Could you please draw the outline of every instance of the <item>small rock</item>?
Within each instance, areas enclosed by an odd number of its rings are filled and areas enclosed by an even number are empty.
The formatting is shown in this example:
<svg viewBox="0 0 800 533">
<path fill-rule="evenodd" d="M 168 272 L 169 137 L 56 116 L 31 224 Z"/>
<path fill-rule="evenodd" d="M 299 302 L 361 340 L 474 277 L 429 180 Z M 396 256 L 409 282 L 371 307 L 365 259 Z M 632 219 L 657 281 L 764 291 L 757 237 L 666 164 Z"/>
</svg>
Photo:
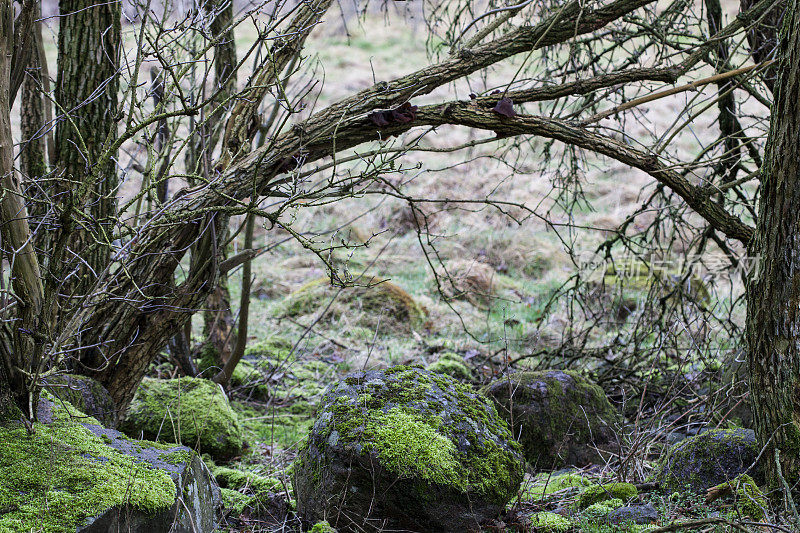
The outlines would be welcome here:
<svg viewBox="0 0 800 533">
<path fill-rule="evenodd" d="M 465 364 L 462 357 L 452 352 L 446 352 L 440 355 L 438 359 L 426 367 L 430 371 L 447 375 L 461 381 L 472 381 L 473 377 L 472 372 L 469 367 Z"/>
<path fill-rule="evenodd" d="M 627 523 L 632 523 L 640 525 L 655 523 L 658 519 L 658 511 L 650 504 L 644 504 L 642 505 L 633 505 L 621 507 L 611 512 L 608 516 L 608 521 L 612 524 L 617 525 Z"/>
<path fill-rule="evenodd" d="M 565 465 L 582 466 L 603 460 L 603 451 L 613 451 L 618 449 L 616 431 L 622 424 L 622 417 L 613 407 L 600 387 L 572 371 L 551 370 L 535 372 L 520 372 L 493 383 L 481 390 L 495 402 L 499 414 L 514 424 L 513 432 L 522 444 L 526 458 L 535 467 L 541 469 L 554 469 Z"/>
<path fill-rule="evenodd" d="M 317 320 L 337 322 L 346 316 L 348 324 L 356 325 L 372 329 L 379 328 L 381 332 L 392 331 L 399 333 L 408 333 L 423 328 L 427 320 L 427 311 L 403 288 L 383 278 L 365 276 L 359 278 L 354 286 L 340 287 L 332 286 L 330 278 L 325 277 L 310 281 L 285 298 L 279 309 L 280 317 L 294 317 L 315 314 L 324 308 L 325 314 Z"/>
<path fill-rule="evenodd" d="M 758 456 L 759 447 L 753 430 L 738 428 L 711 430 L 686 439 L 672 446 L 661 461 L 654 478 L 667 493 L 687 490 L 704 494 L 709 488 L 734 479 L 741 474 L 747 472 Z M 763 482 L 763 473 L 758 465 L 749 472 L 759 483 Z"/>
</svg>

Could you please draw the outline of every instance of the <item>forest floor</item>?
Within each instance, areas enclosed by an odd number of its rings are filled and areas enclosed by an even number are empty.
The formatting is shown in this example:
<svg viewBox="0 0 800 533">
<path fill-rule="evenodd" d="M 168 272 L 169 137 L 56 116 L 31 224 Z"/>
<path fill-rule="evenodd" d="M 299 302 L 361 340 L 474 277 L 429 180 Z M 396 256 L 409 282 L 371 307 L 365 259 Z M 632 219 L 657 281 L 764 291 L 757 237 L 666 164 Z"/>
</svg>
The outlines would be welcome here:
<svg viewBox="0 0 800 533">
<path fill-rule="evenodd" d="M 328 276 L 327 265 L 280 230 L 258 230 L 255 244 L 271 248 L 254 263 L 248 357 L 251 363 L 268 360 L 269 373 L 257 373 L 233 390 L 232 399 L 244 419 L 251 447 L 239 466 L 282 479 L 290 491 L 286 470 L 313 421 L 314 407 L 328 384 L 349 372 L 400 364 L 431 365 L 443 352 L 456 352 L 470 370 L 468 381 L 479 387 L 511 369 L 545 368 L 555 362 L 531 356 L 547 346 L 557 346 L 570 327 L 570 314 L 565 305 L 547 306 L 578 267 L 565 251 L 565 245 L 590 252 L 637 208 L 654 187 L 651 177 L 590 154 L 584 160 L 582 189 L 590 201 L 568 211 L 556 168 L 557 158 L 536 169 L 530 160 L 521 162 L 527 172 L 519 172 L 491 157 L 493 148 L 478 147 L 458 154 L 415 152 L 406 159 L 410 171 L 394 176 L 406 194 L 421 198 L 507 199 L 534 207 L 534 214 L 519 223 L 501 211 L 485 205 L 418 204 L 427 217 L 414 216 L 408 202 L 387 196 L 361 195 L 309 210 L 298 210 L 292 228 L 314 235 L 319 247 L 338 246 L 326 258 L 364 285 L 385 279 L 406 291 L 427 313 L 424 323 L 414 328 L 388 313 L 384 316 L 373 307 L 344 299 L 331 289 L 328 298 L 297 314 L 291 311 L 298 289 Z M 422 21 L 387 25 L 377 16 L 364 23 L 348 23 L 348 34 L 341 28 L 313 35 L 308 51 L 328 73 L 316 107 L 425 64 L 428 58 Z M 586 471 L 588 477 L 645 483 L 672 432 L 692 434 L 711 422 L 696 400 L 719 375 L 720 367 L 692 362 L 669 375 L 655 389 L 674 393 L 647 405 L 629 399 L 645 393 L 641 388 L 607 390 L 611 398 L 637 428 L 625 437 L 628 448 L 624 459 Z M 705 531 L 730 527 L 712 523 L 726 511 L 722 503 L 708 505 L 695 495 L 645 495 L 659 511 L 659 526 L 679 519 L 708 520 Z M 420 102 L 444 96 L 466 98 L 468 93 L 501 85 L 512 72 L 496 71 L 485 78 L 470 80 L 472 86 L 447 86 Z M 481 137 L 481 133 L 455 128 L 443 128 L 426 137 L 427 147 L 443 147 Z M 291 530 L 296 523 L 270 524 L 245 516 L 229 520 L 230 531 Z M 566 501 L 542 503 L 542 493 L 522 489 L 517 509 L 550 509 L 570 503 Z M 664 117 L 687 103 L 676 97 L 650 109 L 657 134 Z M 708 117 L 699 117 L 693 134 L 716 135 Z M 240 278 L 234 274 L 229 285 L 235 308 L 240 295 Z M 583 531 L 615 531 L 614 527 L 585 522 L 578 528 Z M 592 372 L 592 362 L 561 360 L 560 364 Z M 647 290 L 634 286 L 626 293 L 633 299 L 647 297 Z M 655 408 L 672 402 L 686 417 Z M 531 140 L 530 151 L 543 150 L 543 141 Z M 199 317 L 193 329 L 198 339 L 203 337 Z M 645 225 L 651 221 L 646 214 L 634 224 Z M 534 487 L 537 478 L 529 477 L 525 486 Z M 653 381 L 652 376 L 640 375 L 641 382 Z M 697 148 L 687 139 L 686 152 Z"/>
<path fill-rule="evenodd" d="M 256 228 L 256 244 L 270 249 L 254 261 L 247 364 L 262 366 L 262 371 L 244 375 L 231 392 L 232 403 L 243 419 L 250 448 L 235 466 L 282 480 L 291 500 L 290 481 L 286 473 L 313 421 L 315 408 L 326 386 L 349 372 L 401 364 L 430 365 L 445 351 L 458 354 L 470 371 L 467 380 L 478 387 L 513 369 L 543 369 L 556 362 L 532 356 L 544 348 L 558 346 L 571 327 L 568 305 L 547 306 L 578 268 L 564 248 L 591 252 L 654 191 L 653 178 L 608 160 L 589 155 L 583 159 L 581 188 L 587 200 L 568 210 L 572 191 L 561 182 L 557 159 L 531 158 L 510 163 L 489 144 L 454 153 L 414 152 L 404 159 L 407 170 L 391 177 L 407 195 L 426 199 L 506 200 L 531 206 L 533 214 L 510 209 L 519 220 L 487 204 L 417 203 L 425 217 L 415 216 L 406 200 L 374 194 L 358 195 L 319 207 L 296 210 L 291 228 L 311 237 L 318 248 L 337 247 L 322 256 L 364 285 L 386 280 L 405 291 L 427 313 L 424 322 L 411 326 L 396 316 L 334 295 L 299 314 L 290 310 L 298 289 L 329 276 L 326 263 L 279 229 Z M 299 117 L 349 94 L 427 64 L 426 32 L 422 20 L 413 20 L 387 25 L 378 13 L 361 22 L 354 20 L 313 33 L 306 51 L 324 84 Z M 629 401 L 644 395 L 642 388 L 607 389 L 610 398 L 637 427 L 627 436 L 624 471 L 618 470 L 620 460 L 585 472 L 586 476 L 645 483 L 671 432 L 691 433 L 710 423 L 696 400 L 718 376 L 720 367 L 690 361 L 659 382 L 658 389 L 675 393 L 658 401 L 697 414 L 676 420 L 650 403 Z M 707 505 L 692 495 L 646 495 L 659 510 L 661 526 L 677 519 L 719 518 L 722 504 Z M 448 86 L 412 103 L 425 103 L 442 97 L 467 99 L 469 94 L 501 86 L 514 74 L 514 63 L 464 84 Z M 670 126 L 669 116 L 686 106 L 685 96 L 663 100 L 649 109 L 652 131 L 629 131 L 628 136 L 656 135 Z M 441 128 L 425 137 L 426 147 L 440 148 L 481 138 L 486 134 L 459 128 Z M 225 531 L 293 531 L 298 526 L 292 521 L 276 524 L 244 516 L 229 518 Z M 692 135 L 714 136 L 713 114 L 694 123 Z M 229 280 L 235 316 L 241 291 L 241 272 L 236 270 Z M 518 508 L 536 507 L 543 494 L 523 489 Z M 165 355 L 150 374 L 165 378 L 176 372 Z M 558 363 L 591 373 L 597 363 L 573 359 Z M 252 42 L 255 33 L 244 28 L 237 35 L 243 50 Z M 544 141 L 532 139 L 527 148 L 533 155 L 548 149 Z M 202 341 L 202 318 L 198 312 L 192 329 L 196 340 Z M 630 298 L 647 298 L 647 288 L 630 287 Z M 614 531 L 611 526 L 585 524 L 584 531 Z M 647 226 L 656 214 L 644 213 L 633 225 Z M 135 178 L 123 186 L 123 196 L 139 188 Z M 697 147 L 687 134 L 682 148 L 689 154 Z M 735 309 L 731 319 L 742 320 L 741 309 Z M 727 298 L 735 298 L 742 289 L 737 285 Z M 234 253 L 243 246 L 240 237 L 234 243 Z M 529 490 L 536 482 L 531 475 L 525 484 Z M 558 506 L 550 500 L 542 509 Z M 640 375 L 641 383 L 653 377 Z"/>
</svg>

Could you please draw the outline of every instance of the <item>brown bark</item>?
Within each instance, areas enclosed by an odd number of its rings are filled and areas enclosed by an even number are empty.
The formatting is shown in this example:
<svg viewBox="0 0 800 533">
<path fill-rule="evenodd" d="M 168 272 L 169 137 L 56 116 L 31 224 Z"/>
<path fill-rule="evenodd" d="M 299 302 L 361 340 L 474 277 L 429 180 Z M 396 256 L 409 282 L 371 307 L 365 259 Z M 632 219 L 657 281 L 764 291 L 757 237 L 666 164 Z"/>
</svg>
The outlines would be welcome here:
<svg viewBox="0 0 800 533">
<path fill-rule="evenodd" d="M 20 168 L 24 180 L 30 224 L 34 233 L 34 242 L 37 250 L 47 250 L 50 234 L 47 222 L 47 214 L 50 208 L 50 186 L 42 179 L 48 174 L 48 141 L 53 142 L 49 121 L 53 117 L 49 110 L 51 102 L 45 100 L 42 93 L 49 85 L 45 59 L 38 54 L 43 48 L 41 30 L 41 23 L 37 22 L 32 29 L 34 52 L 31 56 L 22 84 L 21 92 L 20 123 L 22 140 L 19 152 Z M 47 270 L 47 254 L 39 254 L 42 269 Z M 41 17 L 38 4 L 34 15 L 37 19 Z"/>
<path fill-rule="evenodd" d="M 212 37 L 218 41 L 214 48 L 215 87 L 219 92 L 216 102 L 222 107 L 212 116 L 206 125 L 206 130 L 211 132 L 208 141 L 210 148 L 215 145 L 220 133 L 218 126 L 225 113 L 232 105 L 230 99 L 236 91 L 236 68 L 237 64 L 235 38 L 231 25 L 233 21 L 233 2 L 224 0 L 221 2 L 208 4 L 208 8 L 214 15 L 211 26 Z M 214 366 L 222 367 L 229 359 L 233 349 L 233 330 L 235 322 L 231 309 L 231 299 L 227 274 L 220 272 L 217 285 L 206 300 L 206 307 L 203 314 L 205 342 L 210 344 L 217 359 Z M 220 230 L 224 233 L 218 237 L 218 242 L 223 243 L 227 241 L 228 233 L 227 223 L 220 223 Z M 222 244 L 217 252 L 219 256 L 217 260 L 222 263 L 227 257 L 227 247 Z"/>
<path fill-rule="evenodd" d="M 248 331 L 250 298 L 252 275 L 252 259 L 247 259 L 243 264 L 238 326 L 236 340 L 232 353 L 220 372 L 214 377 L 214 381 L 227 387 L 233 373 L 244 354 L 247 341 Z M 254 214 L 247 214 L 245 226 L 245 239 L 244 246 L 246 250 L 251 250 L 253 246 L 253 238 L 255 222 Z"/>
<path fill-rule="evenodd" d="M 778 463 L 788 485 L 792 487 L 796 499 L 800 494 L 797 484 L 800 479 L 800 216 L 800 161 L 797 156 L 800 152 L 800 7 L 797 0 L 790 0 L 779 51 L 778 76 L 763 169 L 758 223 L 751 251 L 760 259 L 747 288 L 748 312 L 746 326 L 746 336 L 754 421 L 761 443 L 768 448 L 763 456 L 768 479 L 772 486 L 782 488 L 783 483 L 778 474 Z"/>
<path fill-rule="evenodd" d="M 57 159 L 54 163 L 61 178 L 56 200 L 62 211 L 59 215 L 60 230 L 70 235 L 68 246 L 83 260 L 75 263 L 70 255 L 55 249 L 60 259 L 74 263 L 80 280 L 77 289 L 81 294 L 96 280 L 96 275 L 107 266 L 110 255 L 110 245 L 116 211 L 116 191 L 119 183 L 113 157 L 104 157 L 116 136 L 119 80 L 120 6 L 118 2 L 95 2 L 88 0 L 59 0 L 58 66 L 55 99 L 60 107 L 55 139 Z"/>
<path fill-rule="evenodd" d="M 0 343 L 0 355 L 4 372 L 17 405 L 30 419 L 35 416 L 38 397 L 36 381 L 41 370 L 43 334 L 40 318 L 42 313 L 43 291 L 37 257 L 31 242 L 26 210 L 19 179 L 13 168 L 13 144 L 10 119 L 11 60 L 13 43 L 12 18 L 13 9 L 9 0 L 0 0 L 0 184 L 3 194 L 0 204 L 0 236 L 2 240 L 2 252 L 12 265 L 11 284 L 16 300 L 16 319 L 11 325 L 10 342 Z"/>
</svg>

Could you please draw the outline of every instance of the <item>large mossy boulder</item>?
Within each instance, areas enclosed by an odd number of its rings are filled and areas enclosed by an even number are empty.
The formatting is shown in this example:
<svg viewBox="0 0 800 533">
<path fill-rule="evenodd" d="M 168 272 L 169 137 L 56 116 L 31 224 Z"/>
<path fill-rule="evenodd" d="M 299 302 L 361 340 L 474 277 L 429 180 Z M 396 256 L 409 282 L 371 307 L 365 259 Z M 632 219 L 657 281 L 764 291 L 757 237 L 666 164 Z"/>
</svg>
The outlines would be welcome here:
<svg viewBox="0 0 800 533">
<path fill-rule="evenodd" d="M 759 483 L 763 482 L 763 473 L 758 464 L 752 469 L 760 450 L 754 431 L 749 429 L 738 428 L 710 430 L 690 438 L 685 439 L 672 446 L 660 462 L 654 478 L 666 492 L 679 492 L 687 490 L 703 494 L 710 488 L 734 479 L 741 474 L 747 473 L 753 476 Z"/>
<path fill-rule="evenodd" d="M 130 406 L 127 416 L 120 426 L 121 430 L 133 437 L 183 444 L 218 459 L 228 459 L 241 453 L 244 442 L 238 416 L 232 410 L 227 398 L 218 385 L 211 381 L 197 378 L 186 377 L 177 379 L 167 380 L 147 378 L 143 380 Z"/>
<path fill-rule="evenodd" d="M 494 401 L 501 416 L 513 424 L 512 431 L 523 447 L 526 459 L 537 469 L 553 469 L 568 465 L 581 466 L 603 461 L 603 457 L 618 450 L 616 434 L 622 425 L 622 418 L 610 403 L 601 388 L 573 371 L 550 370 L 533 372 L 519 372 L 494 382 L 483 389 L 484 393 Z"/>
<path fill-rule="evenodd" d="M 326 519 L 335 527 L 350 530 L 466 531 L 477 530 L 479 524 L 496 516 L 517 492 L 523 477 L 523 460 L 519 446 L 512 438 L 509 428 L 490 402 L 467 386 L 449 377 L 413 367 L 399 366 L 381 371 L 357 372 L 330 386 L 321 402 L 318 417 L 294 467 L 294 483 L 298 514 L 307 525 Z"/>
<path fill-rule="evenodd" d="M 5 422 L 0 428 L 0 531 L 33 531 L 83 533 L 122 531 L 138 533 L 213 531 L 220 494 L 208 470 L 196 454 L 187 448 L 133 440 L 114 430 L 102 427 L 97 421 L 44 391 L 39 405 L 38 418 L 31 433 L 20 423 Z"/>
<path fill-rule="evenodd" d="M 369 276 L 359 278 L 353 286 L 343 287 L 332 286 L 328 278 L 320 278 L 307 283 L 286 298 L 282 305 L 281 316 L 293 317 L 312 314 L 325 310 L 324 320 L 336 322 L 346 321 L 349 325 L 366 327 L 372 330 L 380 326 L 381 331 L 406 332 L 423 327 L 428 313 L 401 287 L 384 279 Z"/>
<path fill-rule="evenodd" d="M 45 385 L 46 389 L 61 401 L 66 401 L 82 412 L 97 419 L 105 426 L 112 428 L 116 426 L 116 406 L 108 391 L 97 381 L 89 377 L 70 374 L 60 374 L 47 377 Z"/>
</svg>

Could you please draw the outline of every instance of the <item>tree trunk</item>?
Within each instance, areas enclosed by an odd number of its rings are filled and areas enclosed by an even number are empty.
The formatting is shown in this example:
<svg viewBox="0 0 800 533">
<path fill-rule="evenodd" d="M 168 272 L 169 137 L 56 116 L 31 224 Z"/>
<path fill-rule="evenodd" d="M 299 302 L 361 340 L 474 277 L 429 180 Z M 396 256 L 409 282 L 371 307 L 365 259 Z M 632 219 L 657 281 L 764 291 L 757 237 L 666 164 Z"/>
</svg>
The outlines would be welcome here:
<svg viewBox="0 0 800 533">
<path fill-rule="evenodd" d="M 15 305 L 8 301 L 2 302 L 5 307 L 17 306 L 16 320 L 9 324 L 10 334 L 0 342 L 0 363 L 17 406 L 31 419 L 35 417 L 38 395 L 36 384 L 41 367 L 44 333 L 40 322 L 43 303 L 43 290 L 37 257 L 31 241 L 26 208 L 19 180 L 13 169 L 13 144 L 10 119 L 10 82 L 13 35 L 13 9 L 9 0 L 0 0 L 0 184 L 3 194 L 0 203 L 0 250 L 11 265 L 11 284 L 15 298 Z"/>
<path fill-rule="evenodd" d="M 65 116 L 60 116 L 56 129 L 56 167 L 62 176 L 59 203 L 69 203 L 73 191 L 85 183 L 92 188 L 87 205 L 75 205 L 71 217 L 62 217 L 61 223 L 71 225 L 60 229 L 71 233 L 70 246 L 89 267 L 80 269 L 80 286 L 85 287 L 94 282 L 94 273 L 100 273 L 108 263 L 110 255 L 110 238 L 114 224 L 118 178 L 113 158 L 103 158 L 102 168 L 96 167 L 109 141 L 116 137 L 119 81 L 118 71 L 121 31 L 119 2 L 94 2 L 87 0 L 59 0 L 58 71 L 55 98 Z M 92 179 L 95 183 L 86 183 L 88 179 Z M 64 255 L 65 259 L 72 260 L 69 255 Z"/>
<path fill-rule="evenodd" d="M 751 252 L 760 259 L 747 289 L 748 311 L 746 333 L 754 421 L 761 443 L 768 448 L 763 456 L 769 483 L 774 487 L 784 488 L 784 480 L 793 488 L 795 499 L 800 493 L 796 484 L 800 479 L 800 215 L 800 94 L 800 0 L 790 0 L 780 42 L 777 84 L 763 169 L 759 215 L 755 239 L 751 246 Z"/>
<path fill-rule="evenodd" d="M 34 48 L 22 83 L 20 115 L 20 123 L 22 139 L 19 156 L 21 172 L 24 178 L 30 224 L 34 232 L 34 242 L 37 250 L 48 250 L 51 234 L 46 223 L 51 194 L 50 187 L 43 179 L 48 174 L 48 144 L 52 144 L 50 101 L 45 101 L 43 91 L 49 91 L 49 81 L 41 34 L 41 23 L 37 21 L 33 29 Z M 38 255 L 43 270 L 47 269 L 47 253 Z M 41 18 L 40 4 L 36 4 L 35 13 L 37 20 Z"/>
<path fill-rule="evenodd" d="M 222 0 L 218 2 L 208 2 L 208 10 L 215 14 L 211 24 L 212 36 L 221 39 L 214 49 L 214 59 L 215 77 L 214 90 L 221 90 L 216 102 L 223 106 L 208 122 L 205 128 L 209 132 L 206 149 L 213 149 L 220 134 L 219 126 L 225 111 L 231 107 L 231 102 L 224 103 L 234 94 L 236 87 L 236 49 L 233 30 L 229 27 L 233 21 L 233 1 Z M 204 322 L 204 334 L 206 341 L 213 349 L 213 353 L 217 359 L 214 364 L 220 368 L 229 360 L 233 349 L 233 330 L 235 321 L 231 309 L 231 298 L 226 273 L 219 276 L 217 285 L 206 301 L 206 308 L 203 314 Z M 227 257 L 227 250 L 224 246 L 219 249 L 219 262 L 224 261 Z M 228 228 L 220 228 L 224 233 L 219 242 L 227 240 Z"/>
</svg>

